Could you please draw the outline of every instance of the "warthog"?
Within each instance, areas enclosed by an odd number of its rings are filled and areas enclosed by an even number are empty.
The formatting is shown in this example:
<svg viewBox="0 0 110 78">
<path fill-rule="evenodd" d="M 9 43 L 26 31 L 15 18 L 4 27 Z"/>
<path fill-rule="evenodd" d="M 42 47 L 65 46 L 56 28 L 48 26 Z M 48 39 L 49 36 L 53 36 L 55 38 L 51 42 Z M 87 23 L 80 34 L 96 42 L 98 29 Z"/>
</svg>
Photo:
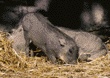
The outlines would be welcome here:
<svg viewBox="0 0 110 78">
<path fill-rule="evenodd" d="M 58 50 L 54 52 L 50 52 L 50 49 L 55 49 L 53 48 L 57 49 L 55 48 L 61 49 L 60 51 L 62 50 L 62 46 L 65 51 L 70 48 L 66 47 L 68 42 L 69 45 L 71 42 L 71 41 L 67 41 L 68 39 L 63 38 L 59 33 L 63 33 L 61 31 L 62 31 L 65 33 L 61 34 L 62 35 L 67 35 L 65 34 L 69 35 L 66 37 L 69 38 L 68 36 L 72 37 L 69 39 L 71 40 L 71 38 L 74 40 L 72 43 L 75 41 L 76 44 L 79 48 L 79 52 L 77 51 L 79 54 L 79 60 L 88 60 L 88 57 L 92 58 L 91 60 L 99 57 L 103 55 L 106 55 L 108 52 L 108 50 L 104 42 L 102 42 L 102 40 L 97 36 L 87 32 L 75 30 L 67 29 L 69 28 L 59 27 L 55 27 L 44 17 L 40 14 L 38 13 L 30 13 L 26 15 L 33 14 L 32 18 L 30 17 L 25 18 L 25 15 L 24 17 L 21 22 L 22 22 L 23 27 L 25 31 L 24 30 L 25 34 L 25 36 L 24 34 L 26 40 L 28 40 L 26 44 L 27 48 L 28 50 L 29 41 L 31 39 L 33 39 L 34 44 L 41 48 L 50 59 L 51 61 L 50 55 L 53 55 L 55 61 L 55 56 L 60 58 L 63 59 L 64 59 L 64 55 L 59 55 L 63 52 L 57 52 L 60 50 Z M 26 21 L 27 19 L 34 20 L 31 24 L 30 22 Z M 37 29 L 37 31 L 33 30 L 36 29 L 37 26 L 40 26 L 39 28 L 39 32 Z M 35 25 L 35 28 L 31 27 L 31 25 Z M 46 33 L 42 35 L 39 35 L 43 33 L 42 32 L 46 32 Z M 41 27 L 43 26 L 41 25 L 45 26 L 45 28 L 40 28 Z M 56 35 L 58 35 L 53 38 L 54 35 L 58 34 Z M 35 33 L 36 31 L 37 35 L 32 33 Z M 27 55 L 29 51 L 27 50 Z M 54 33 L 52 32 L 56 32 L 56 34 Z M 44 51 L 48 51 L 48 53 L 46 52 Z M 33 16 L 34 16 L 36 17 L 33 18 Z M 48 36 L 46 35 L 45 34 L 48 34 Z M 76 57 L 78 57 L 77 54 Z M 52 26 L 53 28 L 50 27 Z M 45 31 L 42 30 L 44 29 Z M 43 41 L 46 40 L 45 42 Z M 38 41 L 40 42 L 35 42 Z M 64 43 L 67 42 L 66 44 Z M 34 22 L 35 20 L 35 24 Z M 62 30 L 60 31 L 58 30 Z M 43 37 L 44 35 L 44 39 Z M 42 42 L 44 43 L 41 43 Z"/>
<path fill-rule="evenodd" d="M 26 41 L 26 46 L 28 49 L 29 45 L 31 39 L 35 45 L 42 49 L 43 52 L 48 56 L 49 60 L 51 60 L 54 64 L 56 61 L 56 57 L 59 58 L 65 62 L 70 64 L 77 63 L 78 54 L 78 50 L 79 50 L 76 44 L 73 39 L 64 33 L 62 32 L 48 21 L 49 20 L 45 19 L 45 17 L 39 13 L 29 13 L 25 15 L 22 19 L 20 23 L 22 24 L 24 30 L 24 34 Z M 29 52 L 26 52 L 26 54 L 29 54 Z"/>
<path fill-rule="evenodd" d="M 56 27 L 72 38 L 73 38 L 74 41 L 74 40 L 78 47 L 79 47 L 79 60 L 88 60 L 88 61 L 97 58 L 103 55 L 106 55 L 108 53 L 108 50 L 107 47 L 104 42 L 102 42 L 102 40 L 98 36 L 95 35 L 87 32 L 84 32 L 84 31 L 71 30 L 72 29 L 64 28 L 64 27 Z M 88 60 L 88 57 L 93 58 Z"/>
</svg>

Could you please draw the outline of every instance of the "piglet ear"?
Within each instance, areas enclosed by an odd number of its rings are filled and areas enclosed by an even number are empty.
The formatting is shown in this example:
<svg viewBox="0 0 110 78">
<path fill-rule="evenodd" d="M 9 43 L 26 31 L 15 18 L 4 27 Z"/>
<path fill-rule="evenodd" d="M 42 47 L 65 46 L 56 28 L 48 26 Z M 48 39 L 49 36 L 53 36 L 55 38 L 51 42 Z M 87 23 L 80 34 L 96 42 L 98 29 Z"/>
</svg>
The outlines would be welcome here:
<svg viewBox="0 0 110 78">
<path fill-rule="evenodd" d="M 66 43 L 65 39 L 59 39 L 60 44 L 61 46 L 65 46 L 66 44 Z"/>
</svg>

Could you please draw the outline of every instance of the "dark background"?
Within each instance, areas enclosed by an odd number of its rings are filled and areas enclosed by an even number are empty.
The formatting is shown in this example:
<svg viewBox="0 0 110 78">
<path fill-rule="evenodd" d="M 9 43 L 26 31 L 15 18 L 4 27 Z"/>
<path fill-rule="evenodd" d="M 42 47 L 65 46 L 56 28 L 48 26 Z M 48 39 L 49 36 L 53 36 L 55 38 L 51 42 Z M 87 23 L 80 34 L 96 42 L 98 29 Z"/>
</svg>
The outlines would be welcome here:
<svg viewBox="0 0 110 78">
<path fill-rule="evenodd" d="M 73 0 L 69 1 L 71 0 L 51 0 L 49 7 L 49 10 L 46 12 L 42 10 L 40 11 L 44 16 L 48 17 L 48 18 L 54 25 L 67 27 L 69 28 L 76 29 L 80 28 L 81 24 L 80 16 L 82 11 L 84 10 L 82 9 L 90 9 L 92 4 L 92 3 L 96 2 L 97 3 L 101 3 L 103 7 L 107 10 L 108 13 L 109 11 L 110 2 L 108 1 L 101 1 L 99 0 L 95 1 L 97 0 L 92 1 L 86 0 L 81 1 Z M 0 0 L 1 1 L 0 4 L 1 7 L 0 8 L 1 12 L 0 10 L 0 15 L 2 15 L 6 10 L 3 9 L 4 6 L 14 6 L 21 5 L 28 6 L 32 6 L 34 5 L 34 1 L 36 0 Z M 86 6 L 84 6 L 84 2 L 86 2 L 89 4 Z M 108 17 L 110 17 L 109 14 Z M 16 23 L 16 20 L 15 21 Z"/>
</svg>

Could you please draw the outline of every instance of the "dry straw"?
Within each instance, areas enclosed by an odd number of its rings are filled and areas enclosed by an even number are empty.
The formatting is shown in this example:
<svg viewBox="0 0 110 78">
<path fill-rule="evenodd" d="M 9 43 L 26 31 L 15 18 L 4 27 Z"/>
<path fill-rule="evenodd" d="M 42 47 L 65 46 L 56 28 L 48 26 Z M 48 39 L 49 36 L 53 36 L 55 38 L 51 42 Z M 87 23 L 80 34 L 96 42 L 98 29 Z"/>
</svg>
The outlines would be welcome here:
<svg viewBox="0 0 110 78">
<path fill-rule="evenodd" d="M 0 39 L 0 77 L 7 78 L 109 78 L 110 76 L 110 51 L 107 55 L 96 59 L 91 62 L 83 62 L 76 64 L 78 65 L 63 64 L 59 64 L 55 65 L 50 63 L 50 62 L 46 60 L 46 57 L 28 57 L 22 54 L 22 52 L 18 54 L 12 47 L 13 43 L 13 41 L 8 41 L 7 37 L 7 33 L 1 32 Z M 110 49 L 110 44 L 108 44 L 108 48 Z M 36 52 L 38 52 L 37 50 Z"/>
</svg>

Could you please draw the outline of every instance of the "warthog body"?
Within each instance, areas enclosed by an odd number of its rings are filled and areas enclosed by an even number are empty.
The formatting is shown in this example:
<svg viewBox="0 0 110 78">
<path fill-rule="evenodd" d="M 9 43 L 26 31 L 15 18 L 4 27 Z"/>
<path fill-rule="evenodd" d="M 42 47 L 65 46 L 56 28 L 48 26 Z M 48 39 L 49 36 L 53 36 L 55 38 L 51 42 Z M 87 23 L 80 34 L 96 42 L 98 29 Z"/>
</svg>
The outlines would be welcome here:
<svg viewBox="0 0 110 78">
<path fill-rule="evenodd" d="M 102 40 L 97 36 L 87 32 L 82 31 L 72 30 L 67 28 L 61 27 L 56 27 L 58 28 L 66 34 L 72 38 L 74 38 L 72 39 L 76 41 L 75 42 L 79 48 L 79 59 L 82 60 L 87 60 L 88 57 L 93 58 L 91 60 L 99 57 L 103 55 L 105 55 L 109 52 L 108 51 L 107 47 L 103 41 L 102 43 Z"/>
<path fill-rule="evenodd" d="M 24 35 L 26 40 L 26 46 L 28 49 L 29 45 L 31 39 L 35 45 L 42 49 L 43 52 L 47 55 L 50 60 L 54 63 L 56 62 L 56 57 L 61 59 L 65 62 L 71 64 L 75 63 L 77 62 L 78 54 L 78 48 L 76 44 L 72 38 L 62 32 L 53 25 L 46 19 L 45 18 L 44 16 L 38 13 L 29 13 L 25 15 L 21 21 L 24 31 Z M 29 54 L 28 51 L 27 54 Z"/>
</svg>

